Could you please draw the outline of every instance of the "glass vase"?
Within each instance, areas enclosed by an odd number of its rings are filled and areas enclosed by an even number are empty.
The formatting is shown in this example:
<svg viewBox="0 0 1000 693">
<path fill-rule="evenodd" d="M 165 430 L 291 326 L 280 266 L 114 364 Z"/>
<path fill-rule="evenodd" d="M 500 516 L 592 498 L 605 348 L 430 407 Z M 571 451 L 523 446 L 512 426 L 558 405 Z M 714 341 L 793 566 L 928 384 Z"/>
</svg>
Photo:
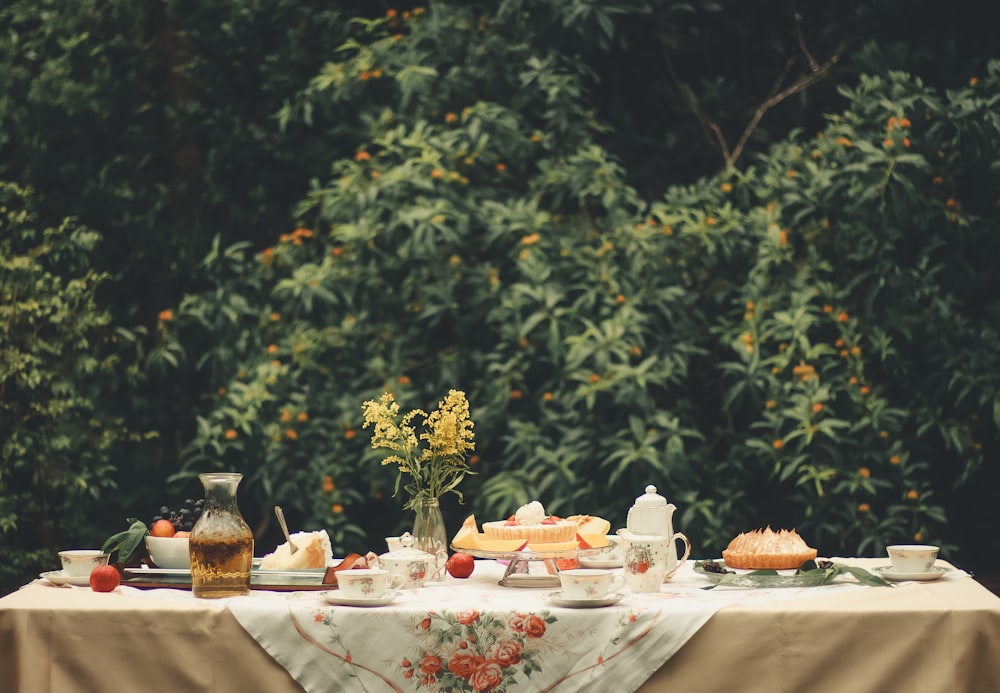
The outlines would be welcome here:
<svg viewBox="0 0 1000 693">
<path fill-rule="evenodd" d="M 238 509 L 236 492 L 243 475 L 238 473 L 207 473 L 198 475 L 204 487 L 205 504 L 202 513 L 192 529 L 189 541 L 190 549 L 192 592 L 196 598 L 217 598 L 249 594 L 254 546 L 253 534 Z"/>
<path fill-rule="evenodd" d="M 447 553 L 448 541 L 445 525 L 438 498 L 423 498 L 415 501 L 413 505 L 415 516 L 412 533 L 415 548 L 436 555 L 438 573 L 442 570 L 447 560 Z"/>
</svg>

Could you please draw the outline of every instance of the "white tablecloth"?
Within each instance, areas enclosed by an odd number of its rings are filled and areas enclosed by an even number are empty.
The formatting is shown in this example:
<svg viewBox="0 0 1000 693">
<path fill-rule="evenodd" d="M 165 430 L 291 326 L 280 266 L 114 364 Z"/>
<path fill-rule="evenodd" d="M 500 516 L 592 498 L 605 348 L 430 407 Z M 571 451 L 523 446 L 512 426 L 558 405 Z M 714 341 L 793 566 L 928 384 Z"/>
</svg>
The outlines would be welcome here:
<svg viewBox="0 0 1000 693">
<path fill-rule="evenodd" d="M 309 693 L 343 690 L 372 692 L 393 691 L 485 691 L 498 690 L 631 692 L 636 690 L 723 606 L 741 603 L 793 599 L 803 595 L 865 588 L 849 583 L 806 589 L 737 590 L 721 589 L 706 591 L 707 581 L 686 567 L 657 594 L 632 594 L 613 605 L 600 608 L 568 608 L 553 605 L 547 597 L 553 590 L 497 586 L 503 568 L 490 561 L 478 561 L 473 577 L 466 580 L 449 579 L 404 592 L 393 603 L 373 609 L 329 604 L 320 593 L 256 593 L 253 598 L 226 599 L 227 606 L 245 630 Z"/>
</svg>

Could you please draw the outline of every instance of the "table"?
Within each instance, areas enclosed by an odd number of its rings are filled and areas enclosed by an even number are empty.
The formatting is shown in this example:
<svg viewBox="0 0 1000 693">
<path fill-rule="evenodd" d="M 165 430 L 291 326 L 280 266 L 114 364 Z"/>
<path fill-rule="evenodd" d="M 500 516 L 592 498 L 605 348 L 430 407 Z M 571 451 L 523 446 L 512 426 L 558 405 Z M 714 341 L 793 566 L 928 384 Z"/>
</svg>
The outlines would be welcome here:
<svg viewBox="0 0 1000 693">
<path fill-rule="evenodd" d="M 638 690 L 644 693 L 667 691 L 805 691 L 817 692 L 914 691 L 1000 692 L 1000 600 L 968 576 L 954 575 L 932 583 L 903 583 L 890 589 L 842 585 L 840 589 L 810 588 L 788 596 L 774 594 L 784 590 L 700 590 L 705 584 L 688 563 L 657 597 L 633 595 L 614 606 L 598 610 L 610 618 L 632 611 L 658 614 L 654 629 L 669 629 L 679 599 L 708 599 L 722 602 L 671 657 L 659 664 Z M 0 691 L 30 693 L 109 690 L 160 690 L 302 692 L 300 685 L 248 633 L 223 601 L 195 600 L 186 592 L 167 590 L 97 594 L 85 588 L 58 588 L 34 583 L 0 599 Z M 502 599 L 517 599 L 527 613 L 542 607 L 541 590 L 497 587 L 495 583 L 503 568 L 479 562 L 470 581 L 449 580 L 437 587 L 441 608 L 461 609 L 479 601 L 482 592 L 503 591 Z M 391 622 L 389 609 L 405 611 L 404 605 L 373 609 L 349 609 L 349 618 L 369 629 L 371 642 L 379 643 L 379 624 Z M 243 600 L 239 610 L 289 596 L 266 592 Z M 886 562 L 873 559 L 834 559 L 867 568 Z M 431 692 L 435 687 L 414 684 L 404 690 Z M 600 690 L 571 684 L 554 690 Z M 319 593 L 294 593 L 309 601 Z M 560 619 L 583 610 L 562 610 Z M 393 690 L 360 687 L 341 690 Z"/>
</svg>

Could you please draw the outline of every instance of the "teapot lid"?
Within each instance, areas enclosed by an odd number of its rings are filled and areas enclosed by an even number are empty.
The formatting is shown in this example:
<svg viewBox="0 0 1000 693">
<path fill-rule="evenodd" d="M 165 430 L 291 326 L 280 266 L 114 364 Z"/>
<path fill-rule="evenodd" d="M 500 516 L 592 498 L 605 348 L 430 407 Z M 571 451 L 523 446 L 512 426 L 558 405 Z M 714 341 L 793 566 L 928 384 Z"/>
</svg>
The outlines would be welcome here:
<svg viewBox="0 0 1000 693">
<path fill-rule="evenodd" d="M 403 548 L 395 551 L 383 553 L 378 557 L 381 559 L 387 559 L 404 563 L 407 563 L 419 560 L 422 561 L 432 557 L 428 552 L 420 550 L 413 546 L 414 538 L 409 532 L 405 532 L 400 538 Z"/>
<path fill-rule="evenodd" d="M 667 501 L 664 497 L 656 493 L 657 488 L 653 485 L 648 485 L 645 489 L 645 493 L 641 496 L 637 497 L 635 503 L 636 507 L 652 508 L 653 507 L 663 507 L 667 505 Z"/>
</svg>

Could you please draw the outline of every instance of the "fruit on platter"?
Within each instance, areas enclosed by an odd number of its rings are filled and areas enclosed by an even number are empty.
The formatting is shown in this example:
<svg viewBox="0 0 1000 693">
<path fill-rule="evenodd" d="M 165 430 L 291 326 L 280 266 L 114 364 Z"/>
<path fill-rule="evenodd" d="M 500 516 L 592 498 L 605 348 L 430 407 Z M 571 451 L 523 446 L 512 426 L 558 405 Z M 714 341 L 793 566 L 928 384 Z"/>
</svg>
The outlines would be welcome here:
<svg viewBox="0 0 1000 693">
<path fill-rule="evenodd" d="M 446 564 L 446 569 L 451 576 L 457 578 L 467 578 L 473 573 L 475 561 L 473 557 L 465 553 L 459 552 L 453 554 L 448 560 Z"/>
<path fill-rule="evenodd" d="M 149 525 L 151 527 L 159 520 L 169 520 L 173 525 L 175 531 L 190 531 L 202 513 L 204 508 L 204 499 L 186 499 L 178 509 L 174 510 L 167 506 L 162 506 L 157 514 L 150 520 Z"/>
<path fill-rule="evenodd" d="M 89 581 L 91 589 L 95 592 L 110 592 L 115 590 L 120 584 L 120 574 L 117 568 L 111 565 L 99 565 L 94 568 L 90 574 Z"/>
<path fill-rule="evenodd" d="M 149 530 L 149 534 L 156 537 L 168 538 L 174 536 L 176 530 L 175 529 L 173 523 L 166 519 L 160 519 L 153 523 Z"/>
<path fill-rule="evenodd" d="M 147 535 L 158 537 L 189 538 L 190 533 L 204 509 L 204 499 L 193 500 L 187 498 L 179 510 L 175 511 L 166 506 L 162 506 L 159 511 L 150 521 L 148 525 L 134 518 L 127 518 L 128 529 L 116 533 L 106 539 L 101 550 L 111 556 L 111 562 L 126 565 L 138 565 L 145 555 L 144 540 Z"/>
</svg>

